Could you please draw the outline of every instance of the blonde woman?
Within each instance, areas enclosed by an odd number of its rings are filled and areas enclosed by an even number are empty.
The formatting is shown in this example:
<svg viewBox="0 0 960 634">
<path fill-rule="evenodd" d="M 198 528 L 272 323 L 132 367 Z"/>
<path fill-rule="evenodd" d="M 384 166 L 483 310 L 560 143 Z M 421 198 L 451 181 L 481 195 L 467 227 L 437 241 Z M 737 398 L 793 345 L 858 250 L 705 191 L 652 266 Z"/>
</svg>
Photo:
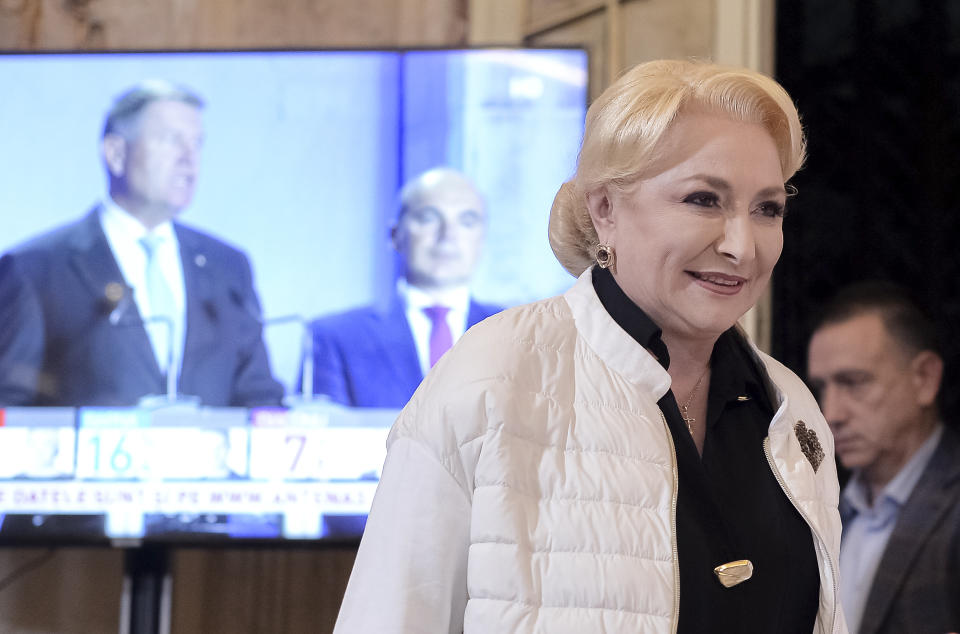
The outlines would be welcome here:
<svg viewBox="0 0 960 634">
<path fill-rule="evenodd" d="M 798 115 L 787 93 L 775 81 L 752 71 L 688 61 L 656 61 L 635 66 L 606 91 L 589 109 L 577 173 L 561 187 L 551 212 L 550 240 L 558 259 L 578 280 L 565 295 L 509 310 L 475 326 L 437 365 L 399 417 L 390 435 L 387 461 L 335 631 L 339 632 L 570 632 L 694 632 L 833 633 L 846 631 L 837 603 L 838 493 L 831 435 L 812 397 L 796 375 L 753 347 L 735 323 L 761 297 L 781 252 L 788 180 L 804 161 L 804 141 Z"/>
</svg>

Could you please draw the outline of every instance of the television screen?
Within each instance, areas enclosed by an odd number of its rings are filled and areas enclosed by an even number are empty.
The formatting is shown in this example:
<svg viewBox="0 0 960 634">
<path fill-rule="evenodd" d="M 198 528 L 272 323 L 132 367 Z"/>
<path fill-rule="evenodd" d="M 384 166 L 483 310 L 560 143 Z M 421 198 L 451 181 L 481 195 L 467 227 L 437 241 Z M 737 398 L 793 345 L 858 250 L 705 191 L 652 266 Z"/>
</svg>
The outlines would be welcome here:
<svg viewBox="0 0 960 634">
<path fill-rule="evenodd" d="M 378 478 L 390 424 L 437 355 L 475 321 L 500 309 L 564 292 L 572 280 L 552 256 L 545 234 L 555 191 L 574 171 L 587 101 L 587 59 L 582 49 L 489 49 L 464 50 L 115 52 L 8 53 L 0 55 L 1 210 L 0 253 L 0 542 L 110 542 L 114 543 L 353 539 L 360 535 Z M 166 295 L 181 321 L 149 312 L 165 300 L 153 291 L 148 252 L 146 273 L 134 269 L 146 256 L 123 252 L 124 217 L 161 208 L 147 200 L 158 182 L 179 198 L 175 220 L 179 256 L 159 268 L 176 290 Z M 136 116 L 138 138 L 121 124 L 132 88 L 172 86 L 197 100 L 177 105 L 201 113 L 186 127 L 147 139 L 147 109 Z M 410 308 L 446 295 L 454 306 L 439 315 Z M 194 267 L 212 279 L 198 301 Z M 148 390 L 137 382 L 143 376 L 158 377 Z"/>
</svg>

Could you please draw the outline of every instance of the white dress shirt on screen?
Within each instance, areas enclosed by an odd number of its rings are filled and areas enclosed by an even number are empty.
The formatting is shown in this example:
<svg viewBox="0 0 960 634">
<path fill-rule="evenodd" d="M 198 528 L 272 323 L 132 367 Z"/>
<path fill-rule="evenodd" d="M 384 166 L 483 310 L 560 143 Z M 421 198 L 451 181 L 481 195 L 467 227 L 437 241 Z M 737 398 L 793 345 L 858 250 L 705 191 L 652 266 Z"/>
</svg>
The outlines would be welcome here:
<svg viewBox="0 0 960 634">
<path fill-rule="evenodd" d="M 108 197 L 100 211 L 100 221 L 108 243 L 125 281 L 133 290 L 133 297 L 141 317 L 147 322 L 155 315 L 149 301 L 146 275 L 147 255 L 140 241 L 148 232 L 140 222 L 117 205 Z M 173 336 L 174 346 L 174 365 L 179 369 L 182 356 L 185 331 L 186 296 L 183 271 L 176 234 L 170 221 L 153 228 L 152 233 L 164 237 L 157 253 L 164 277 L 172 293 L 175 310 L 179 313 L 173 320 L 174 324 L 180 324 Z M 149 333 L 154 329 L 165 330 L 169 326 L 158 322 L 143 324 Z M 159 365 L 164 368 L 165 359 L 158 359 Z"/>
</svg>

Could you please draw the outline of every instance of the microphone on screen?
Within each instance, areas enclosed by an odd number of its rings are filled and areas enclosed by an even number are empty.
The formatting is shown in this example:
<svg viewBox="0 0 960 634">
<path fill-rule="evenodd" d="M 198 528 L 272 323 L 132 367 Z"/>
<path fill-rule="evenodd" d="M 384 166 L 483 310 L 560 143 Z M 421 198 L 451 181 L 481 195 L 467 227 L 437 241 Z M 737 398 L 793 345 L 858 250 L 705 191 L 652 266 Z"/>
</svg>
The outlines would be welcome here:
<svg viewBox="0 0 960 634">
<path fill-rule="evenodd" d="M 178 375 L 175 353 L 175 326 L 172 318 L 165 315 L 155 315 L 145 318 L 140 317 L 136 311 L 133 288 L 128 285 L 112 282 L 106 286 L 104 295 L 110 310 L 107 316 L 108 321 L 112 326 L 125 327 L 139 326 L 145 329 L 154 324 L 159 324 L 166 330 L 165 347 L 163 351 L 165 371 L 165 393 L 145 395 L 139 401 L 140 406 L 155 407 L 175 404 L 198 405 L 200 400 L 196 397 L 179 394 L 177 389 Z"/>
<path fill-rule="evenodd" d="M 231 302 L 240 308 L 266 330 L 273 326 L 295 323 L 300 326 L 301 334 L 301 353 L 303 360 L 302 374 L 300 378 L 300 397 L 303 402 L 313 401 L 313 377 L 314 371 L 313 348 L 313 340 L 308 320 L 300 314 L 290 314 L 264 318 L 255 302 L 245 299 L 244 295 L 231 286 L 228 291 Z"/>
</svg>

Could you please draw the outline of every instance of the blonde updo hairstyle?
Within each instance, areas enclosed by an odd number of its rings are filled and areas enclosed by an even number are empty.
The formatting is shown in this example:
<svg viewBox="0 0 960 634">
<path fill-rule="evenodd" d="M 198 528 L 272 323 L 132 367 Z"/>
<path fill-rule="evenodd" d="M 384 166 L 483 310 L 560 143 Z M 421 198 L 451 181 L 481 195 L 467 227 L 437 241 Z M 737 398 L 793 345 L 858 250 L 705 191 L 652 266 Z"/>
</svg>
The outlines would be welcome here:
<svg viewBox="0 0 960 634">
<path fill-rule="evenodd" d="M 587 208 L 586 195 L 604 186 L 622 189 L 641 181 L 656 162 L 659 146 L 674 120 L 684 111 L 717 113 L 741 122 L 761 124 L 769 132 L 777 148 L 785 182 L 799 169 L 805 159 L 805 140 L 796 108 L 786 91 L 774 80 L 758 72 L 697 61 L 661 60 L 639 64 L 620 77 L 589 108 L 575 176 L 561 186 L 552 205 L 548 233 L 551 246 L 557 258 L 567 271 L 577 277 L 594 262 L 599 239 Z"/>
</svg>

